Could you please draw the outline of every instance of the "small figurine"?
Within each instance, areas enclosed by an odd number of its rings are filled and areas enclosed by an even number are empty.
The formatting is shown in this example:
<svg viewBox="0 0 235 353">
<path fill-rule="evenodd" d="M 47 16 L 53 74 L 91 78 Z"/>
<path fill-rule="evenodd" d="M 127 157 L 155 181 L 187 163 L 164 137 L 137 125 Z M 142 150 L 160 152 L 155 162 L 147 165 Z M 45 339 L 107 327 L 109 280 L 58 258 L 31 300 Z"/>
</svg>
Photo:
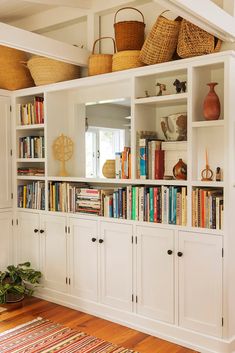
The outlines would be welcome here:
<svg viewBox="0 0 235 353">
<path fill-rule="evenodd" d="M 176 79 L 173 84 L 176 88 L 176 93 L 181 93 L 181 91 L 184 92 L 186 92 L 186 81 L 180 81 L 177 79 Z"/>
<path fill-rule="evenodd" d="M 222 181 L 222 176 L 221 169 L 222 168 L 218 167 L 216 169 L 216 181 Z"/>
<path fill-rule="evenodd" d="M 209 166 L 208 157 L 207 148 L 206 151 L 206 165 L 205 169 L 202 170 L 201 174 L 202 178 L 201 181 L 212 181 L 213 175 L 213 173 Z"/>
<path fill-rule="evenodd" d="M 145 90 L 145 97 L 150 97 L 150 96 L 147 90 Z"/>
<path fill-rule="evenodd" d="M 166 85 L 158 82 L 156 85 L 158 88 L 159 86 L 159 93 L 158 91 L 157 96 L 162 96 L 163 95 L 163 91 L 166 91 Z"/>
</svg>

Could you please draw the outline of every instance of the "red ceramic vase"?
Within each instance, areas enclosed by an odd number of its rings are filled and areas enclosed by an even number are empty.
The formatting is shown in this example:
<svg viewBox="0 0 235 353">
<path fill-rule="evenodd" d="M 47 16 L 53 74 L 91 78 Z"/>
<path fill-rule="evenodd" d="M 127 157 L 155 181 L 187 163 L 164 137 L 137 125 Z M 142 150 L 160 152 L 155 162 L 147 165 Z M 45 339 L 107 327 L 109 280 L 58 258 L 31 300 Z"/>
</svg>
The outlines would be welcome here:
<svg viewBox="0 0 235 353">
<path fill-rule="evenodd" d="M 219 83 L 213 82 L 207 84 L 210 88 L 210 90 L 206 97 L 205 98 L 203 105 L 203 114 L 205 119 L 208 120 L 218 120 L 220 115 L 220 103 L 219 98 L 216 93 L 214 89 L 214 87 Z"/>
</svg>

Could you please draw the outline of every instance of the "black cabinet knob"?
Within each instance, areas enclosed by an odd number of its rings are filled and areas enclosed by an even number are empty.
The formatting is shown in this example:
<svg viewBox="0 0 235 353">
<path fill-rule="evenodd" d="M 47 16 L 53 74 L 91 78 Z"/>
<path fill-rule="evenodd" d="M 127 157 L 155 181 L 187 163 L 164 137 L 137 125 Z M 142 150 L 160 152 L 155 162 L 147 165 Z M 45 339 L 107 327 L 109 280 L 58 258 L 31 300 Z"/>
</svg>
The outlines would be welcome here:
<svg viewBox="0 0 235 353">
<path fill-rule="evenodd" d="M 178 257 L 182 257 L 183 255 L 183 253 L 181 252 L 179 252 L 177 253 Z"/>
<path fill-rule="evenodd" d="M 103 243 L 105 241 L 103 239 L 99 239 L 99 243 Z"/>
<path fill-rule="evenodd" d="M 173 253 L 173 251 L 169 249 L 167 252 L 168 255 L 172 255 Z"/>
<path fill-rule="evenodd" d="M 37 233 L 38 231 L 38 229 L 34 229 L 34 233 Z"/>
<path fill-rule="evenodd" d="M 92 240 L 91 238 L 92 242 L 96 242 L 97 239 L 93 237 L 92 236 Z"/>
<path fill-rule="evenodd" d="M 44 230 L 41 229 L 40 232 L 41 234 L 44 233 Z"/>
</svg>

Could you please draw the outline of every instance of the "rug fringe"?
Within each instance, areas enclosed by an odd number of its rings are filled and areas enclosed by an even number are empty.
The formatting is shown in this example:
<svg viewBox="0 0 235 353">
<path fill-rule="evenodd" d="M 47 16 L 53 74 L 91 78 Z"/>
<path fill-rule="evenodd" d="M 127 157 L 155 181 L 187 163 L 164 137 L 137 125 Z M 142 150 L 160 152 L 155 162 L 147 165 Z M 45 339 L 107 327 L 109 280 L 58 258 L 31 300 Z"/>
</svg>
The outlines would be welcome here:
<svg viewBox="0 0 235 353">
<path fill-rule="evenodd" d="M 0 332 L 0 337 L 6 334 L 8 334 L 28 325 L 38 321 L 43 320 L 43 318 L 41 317 L 37 317 L 36 319 L 29 321 L 23 324 L 17 326 L 11 329 L 4 331 L 1 333 Z"/>
</svg>

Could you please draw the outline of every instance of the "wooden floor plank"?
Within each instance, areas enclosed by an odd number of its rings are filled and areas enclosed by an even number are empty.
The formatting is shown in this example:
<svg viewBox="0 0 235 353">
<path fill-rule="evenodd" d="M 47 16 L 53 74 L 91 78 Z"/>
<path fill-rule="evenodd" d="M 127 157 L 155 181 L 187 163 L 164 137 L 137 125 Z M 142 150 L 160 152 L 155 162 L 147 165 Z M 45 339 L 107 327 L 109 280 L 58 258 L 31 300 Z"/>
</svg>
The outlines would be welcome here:
<svg viewBox="0 0 235 353">
<path fill-rule="evenodd" d="M 6 305 L 7 311 L 0 314 L 0 332 L 1 332 L 39 317 L 47 318 L 53 321 L 98 337 L 127 348 L 133 349 L 141 353 L 196 353 L 194 351 L 169 342 L 140 332 L 111 322 L 82 312 L 42 300 L 37 298 L 32 297 L 26 299 L 17 305 Z"/>
</svg>

